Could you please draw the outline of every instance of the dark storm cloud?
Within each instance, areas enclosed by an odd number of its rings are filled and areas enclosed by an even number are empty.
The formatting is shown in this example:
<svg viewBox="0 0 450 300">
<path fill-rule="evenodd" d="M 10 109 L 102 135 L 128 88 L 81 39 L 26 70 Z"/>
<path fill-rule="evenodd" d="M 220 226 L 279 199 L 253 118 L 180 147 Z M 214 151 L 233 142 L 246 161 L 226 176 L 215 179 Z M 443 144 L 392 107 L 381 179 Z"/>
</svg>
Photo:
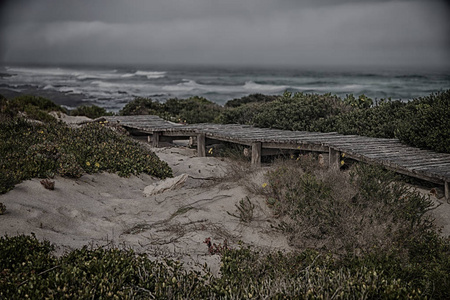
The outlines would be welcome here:
<svg viewBox="0 0 450 300">
<path fill-rule="evenodd" d="M 64 0 L 10 1 L 2 5 L 1 52 L 4 61 L 112 63 L 187 63 L 278 64 L 303 64 L 349 65 L 370 64 L 428 66 L 449 66 L 449 24 L 447 20 L 449 8 L 445 1 L 421 0 L 385 1 L 327 0 L 308 0 L 304 1 L 284 0 L 231 0 L 223 1 L 201 0 L 132 0 L 128 1 L 114 0 L 70 1 Z"/>
</svg>

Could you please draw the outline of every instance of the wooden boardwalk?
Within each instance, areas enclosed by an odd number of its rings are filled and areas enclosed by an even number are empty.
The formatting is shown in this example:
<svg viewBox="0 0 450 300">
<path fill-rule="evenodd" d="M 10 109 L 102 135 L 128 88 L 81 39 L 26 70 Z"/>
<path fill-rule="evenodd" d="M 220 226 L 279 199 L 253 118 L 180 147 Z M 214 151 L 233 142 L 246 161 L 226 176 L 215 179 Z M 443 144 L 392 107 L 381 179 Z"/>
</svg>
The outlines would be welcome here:
<svg viewBox="0 0 450 300">
<path fill-rule="evenodd" d="M 195 124 L 185 125 L 172 123 L 151 115 L 144 115 L 140 116 L 115 116 L 103 117 L 110 122 L 117 123 L 133 132 L 150 136 L 149 140 L 156 148 L 160 142 L 197 137 L 198 156 L 206 156 L 205 146 L 212 141 L 226 141 L 251 147 L 252 159 L 252 164 L 260 164 L 262 156 L 266 153 L 273 153 L 277 150 L 297 150 L 321 152 L 329 156 L 329 166 L 339 166 L 343 154 L 348 158 L 372 164 L 378 164 L 396 172 L 438 184 L 444 185 L 446 200 L 450 201 L 450 154 L 434 152 L 407 146 L 401 143 L 396 139 L 374 138 L 352 135 L 344 135 L 332 132 L 327 133 L 281 130 L 265 128 L 259 128 L 247 125 L 227 124 Z"/>
</svg>

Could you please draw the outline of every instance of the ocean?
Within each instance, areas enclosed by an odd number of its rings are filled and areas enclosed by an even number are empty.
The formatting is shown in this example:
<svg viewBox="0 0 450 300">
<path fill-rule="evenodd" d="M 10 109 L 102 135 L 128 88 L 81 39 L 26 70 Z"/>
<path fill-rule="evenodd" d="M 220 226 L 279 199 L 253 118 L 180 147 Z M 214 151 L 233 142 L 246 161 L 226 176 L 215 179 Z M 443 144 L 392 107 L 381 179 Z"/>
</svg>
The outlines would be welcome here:
<svg viewBox="0 0 450 300">
<path fill-rule="evenodd" d="M 359 95 L 363 94 L 375 100 L 390 98 L 406 101 L 450 88 L 450 72 L 370 69 L 360 70 L 335 70 L 297 68 L 217 67 L 170 66 L 18 66 L 0 66 L 0 93 L 6 96 L 24 93 L 44 96 L 69 109 L 82 105 L 95 105 L 103 107 L 110 111 L 117 112 L 129 102 L 137 97 L 148 97 L 162 102 L 171 98 L 183 99 L 193 96 L 200 96 L 219 104 L 223 105 L 229 100 L 257 93 L 279 95 L 285 91 L 322 94 L 329 93 L 344 97 L 348 94 Z"/>
</svg>

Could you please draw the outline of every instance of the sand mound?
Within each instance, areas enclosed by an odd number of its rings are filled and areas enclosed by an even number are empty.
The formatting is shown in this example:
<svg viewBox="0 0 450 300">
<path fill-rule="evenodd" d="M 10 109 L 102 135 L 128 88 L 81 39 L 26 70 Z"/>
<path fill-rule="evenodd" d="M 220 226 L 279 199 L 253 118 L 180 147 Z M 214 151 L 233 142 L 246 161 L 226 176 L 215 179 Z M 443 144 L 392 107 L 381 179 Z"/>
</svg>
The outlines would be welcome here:
<svg viewBox="0 0 450 300">
<path fill-rule="evenodd" d="M 174 171 L 174 176 L 185 174 L 184 184 L 173 190 L 168 189 L 160 193 L 146 197 L 143 192 L 146 187 L 152 185 L 157 186 L 161 181 L 146 175 L 134 176 L 122 178 L 114 174 L 103 173 L 83 176 L 78 180 L 59 177 L 55 178 L 55 190 L 46 190 L 37 179 L 28 180 L 16 186 L 14 190 L 0 196 L 0 201 L 7 206 L 7 214 L 1 216 L 1 235 L 10 235 L 35 233 L 38 238 L 49 240 L 59 246 L 58 253 L 81 247 L 87 244 L 104 245 L 109 243 L 122 244 L 141 252 L 146 252 L 152 255 L 165 255 L 179 259 L 191 264 L 208 262 L 214 272 L 218 270 L 219 256 L 211 256 L 204 242 L 205 238 L 210 237 L 214 243 L 223 243 L 226 238 L 230 247 L 236 247 L 239 241 L 258 247 L 274 249 L 289 249 L 286 239 L 276 232 L 270 226 L 274 220 L 262 197 L 251 195 L 242 181 L 219 179 L 225 175 L 230 162 L 215 158 L 196 158 L 193 151 L 185 148 L 162 148 L 154 149 L 161 158 L 169 163 Z M 253 222 L 245 223 L 228 213 L 237 214 L 236 204 L 247 195 L 255 206 Z M 247 180 L 252 180 L 253 176 L 249 175 Z"/>
</svg>

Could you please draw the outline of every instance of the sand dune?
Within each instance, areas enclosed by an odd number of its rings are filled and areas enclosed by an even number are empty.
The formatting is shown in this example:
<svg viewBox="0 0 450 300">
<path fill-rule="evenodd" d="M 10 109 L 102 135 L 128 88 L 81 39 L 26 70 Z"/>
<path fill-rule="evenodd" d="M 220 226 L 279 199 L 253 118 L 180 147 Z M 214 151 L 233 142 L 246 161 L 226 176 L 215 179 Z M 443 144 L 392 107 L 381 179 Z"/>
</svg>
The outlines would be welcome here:
<svg viewBox="0 0 450 300">
<path fill-rule="evenodd" d="M 276 222 L 262 197 L 253 195 L 247 189 L 248 181 L 254 181 L 255 186 L 262 184 L 262 176 L 256 174 L 248 174 L 244 181 L 232 176 L 224 179 L 218 179 L 226 176 L 232 162 L 211 157 L 203 158 L 196 157 L 194 151 L 186 148 L 159 148 L 154 151 L 174 169 L 174 175 L 187 174 L 188 178 L 182 187 L 149 197 L 144 196 L 143 190 L 146 186 L 159 183 L 157 179 L 144 175 L 122 178 L 114 174 L 103 173 L 83 176 L 79 179 L 55 178 L 55 190 L 47 190 L 40 183 L 39 179 L 28 180 L 16 186 L 14 190 L 0 196 L 0 200 L 7 206 L 7 214 L 1 216 L 1 235 L 10 235 L 35 233 L 38 238 L 49 240 L 59 246 L 58 251 L 60 253 L 89 244 L 104 245 L 111 243 L 131 247 L 138 251 L 156 255 L 167 255 L 194 264 L 207 262 L 215 273 L 218 269 L 218 257 L 210 255 L 204 241 L 208 236 L 216 243 L 223 243 L 226 238 L 230 247 L 237 247 L 239 241 L 258 247 L 269 249 L 290 249 L 285 238 L 273 230 L 270 225 Z M 228 213 L 237 214 L 236 204 L 246 196 L 255 204 L 254 220 L 246 224 Z"/>
</svg>

